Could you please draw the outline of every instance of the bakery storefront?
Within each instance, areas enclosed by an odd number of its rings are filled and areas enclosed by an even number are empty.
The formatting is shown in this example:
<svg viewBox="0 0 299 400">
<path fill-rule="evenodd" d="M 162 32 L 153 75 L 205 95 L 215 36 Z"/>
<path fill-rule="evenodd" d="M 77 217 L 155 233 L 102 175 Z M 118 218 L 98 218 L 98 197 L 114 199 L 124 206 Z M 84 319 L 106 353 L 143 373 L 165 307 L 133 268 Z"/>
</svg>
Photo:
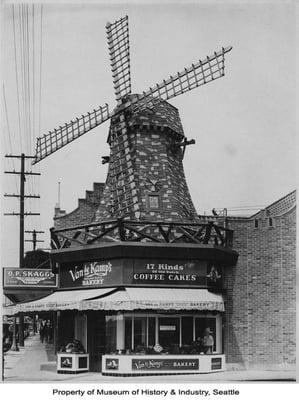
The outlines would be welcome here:
<svg viewBox="0 0 299 400">
<path fill-rule="evenodd" d="M 222 317 L 224 310 L 224 302 L 222 288 L 223 275 L 228 264 L 233 265 L 237 258 L 237 253 L 224 248 L 189 244 L 163 245 L 151 243 L 116 243 L 77 248 L 68 248 L 52 252 L 53 269 L 58 275 L 58 290 L 50 295 L 36 301 L 19 304 L 10 309 L 10 313 L 52 311 L 56 312 L 55 339 L 58 363 L 57 372 L 72 372 L 75 361 L 72 356 L 77 353 L 81 358 L 81 370 L 77 368 L 73 372 L 97 371 L 107 375 L 127 375 L 183 373 L 202 373 L 222 371 L 225 369 L 225 356 L 223 346 Z M 75 343 L 80 343 L 80 349 L 76 351 Z M 73 346 L 71 351 L 67 352 L 71 342 Z"/>
</svg>

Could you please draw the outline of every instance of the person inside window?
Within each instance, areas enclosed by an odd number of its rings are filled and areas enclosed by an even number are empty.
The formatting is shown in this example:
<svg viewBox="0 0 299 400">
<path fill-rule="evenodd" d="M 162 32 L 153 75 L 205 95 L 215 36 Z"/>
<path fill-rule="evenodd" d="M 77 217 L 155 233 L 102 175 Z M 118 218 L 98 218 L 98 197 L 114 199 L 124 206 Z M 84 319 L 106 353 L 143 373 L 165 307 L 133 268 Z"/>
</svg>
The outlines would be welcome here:
<svg viewBox="0 0 299 400">
<path fill-rule="evenodd" d="M 208 326 L 205 330 L 205 333 L 203 339 L 203 350 L 205 354 L 212 354 L 213 350 L 214 343 L 214 339 L 212 335 L 212 332 Z"/>
</svg>

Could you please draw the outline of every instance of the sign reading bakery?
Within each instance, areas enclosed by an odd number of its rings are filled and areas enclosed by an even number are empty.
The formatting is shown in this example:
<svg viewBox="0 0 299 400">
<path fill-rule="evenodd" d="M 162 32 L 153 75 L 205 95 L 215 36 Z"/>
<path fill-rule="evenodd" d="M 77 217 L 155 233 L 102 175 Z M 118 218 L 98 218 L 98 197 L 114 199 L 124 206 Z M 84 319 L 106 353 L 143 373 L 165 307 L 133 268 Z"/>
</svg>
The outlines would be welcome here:
<svg viewBox="0 0 299 400">
<path fill-rule="evenodd" d="M 60 281 L 60 287 L 67 288 L 80 287 L 84 288 L 105 286 L 109 285 L 120 284 L 122 283 L 121 264 L 119 261 L 108 261 L 101 261 L 87 262 L 79 264 L 65 264 L 61 266 L 59 275 Z"/>
<path fill-rule="evenodd" d="M 134 269 L 132 277 L 132 283 L 140 283 L 147 284 L 151 283 L 160 284 L 185 285 L 206 285 L 207 266 L 206 262 L 197 260 L 193 261 L 179 260 L 174 261 L 150 260 L 135 260 L 134 265 Z"/>
<path fill-rule="evenodd" d="M 26 288 L 30 287 L 39 288 L 55 288 L 57 285 L 57 279 L 56 275 L 52 273 L 51 269 L 46 269 L 8 268 L 4 268 L 4 288 L 9 288 L 16 287 L 20 288 L 22 287 Z"/>
</svg>

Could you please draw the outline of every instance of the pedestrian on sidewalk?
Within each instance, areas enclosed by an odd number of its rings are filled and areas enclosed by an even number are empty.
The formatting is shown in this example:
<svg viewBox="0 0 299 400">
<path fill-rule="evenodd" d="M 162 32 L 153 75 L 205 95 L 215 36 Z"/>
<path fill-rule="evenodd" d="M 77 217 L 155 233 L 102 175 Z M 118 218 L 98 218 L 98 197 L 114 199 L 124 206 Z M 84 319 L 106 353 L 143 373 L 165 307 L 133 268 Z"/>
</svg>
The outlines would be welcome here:
<svg viewBox="0 0 299 400">
<path fill-rule="evenodd" d="M 52 325 L 50 320 L 47 320 L 45 327 L 45 334 L 46 342 L 49 344 L 52 338 Z"/>
<path fill-rule="evenodd" d="M 42 320 L 40 324 L 39 335 L 40 333 L 40 339 L 41 343 L 43 343 L 45 338 L 46 332 L 46 320 Z"/>
</svg>

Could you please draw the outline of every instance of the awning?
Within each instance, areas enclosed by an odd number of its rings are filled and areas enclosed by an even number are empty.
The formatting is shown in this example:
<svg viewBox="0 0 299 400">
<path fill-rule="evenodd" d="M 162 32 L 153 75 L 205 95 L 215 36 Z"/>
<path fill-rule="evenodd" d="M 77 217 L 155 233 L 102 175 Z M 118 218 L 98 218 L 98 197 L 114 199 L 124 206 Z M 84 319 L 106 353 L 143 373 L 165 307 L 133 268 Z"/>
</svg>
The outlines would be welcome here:
<svg viewBox="0 0 299 400">
<path fill-rule="evenodd" d="M 116 290 L 115 288 L 101 288 L 99 289 L 93 289 L 61 291 L 57 291 L 49 295 L 38 300 L 33 301 L 24 303 L 20 303 L 13 306 L 3 307 L 3 314 L 8 315 L 13 315 L 19 312 L 28 312 L 49 311 L 68 310 L 75 309 L 79 310 L 81 306 L 82 301 L 86 299 L 97 298 L 108 294 Z"/>
<path fill-rule="evenodd" d="M 99 299 L 91 299 L 83 301 L 81 305 L 81 310 L 135 310 L 140 309 L 144 310 L 148 309 L 161 310 L 189 310 L 212 311 L 224 311 L 224 303 L 222 295 L 209 292 L 207 289 L 155 288 L 134 288 L 132 287 L 117 291 Z"/>
<path fill-rule="evenodd" d="M 224 311 L 224 303 L 222 295 L 209 292 L 207 289 L 156 288 L 135 288 L 132 287 L 123 289 L 108 288 L 65 291 L 57 291 L 48 296 L 38 300 L 30 302 L 18 304 L 14 306 L 4 308 L 4 314 L 9 315 L 13 315 L 19 312 L 29 312 L 48 311 L 69 310 L 74 309 L 81 310 L 114 310 L 144 310 L 148 309 L 155 310 L 189 310 L 212 311 Z"/>
</svg>

